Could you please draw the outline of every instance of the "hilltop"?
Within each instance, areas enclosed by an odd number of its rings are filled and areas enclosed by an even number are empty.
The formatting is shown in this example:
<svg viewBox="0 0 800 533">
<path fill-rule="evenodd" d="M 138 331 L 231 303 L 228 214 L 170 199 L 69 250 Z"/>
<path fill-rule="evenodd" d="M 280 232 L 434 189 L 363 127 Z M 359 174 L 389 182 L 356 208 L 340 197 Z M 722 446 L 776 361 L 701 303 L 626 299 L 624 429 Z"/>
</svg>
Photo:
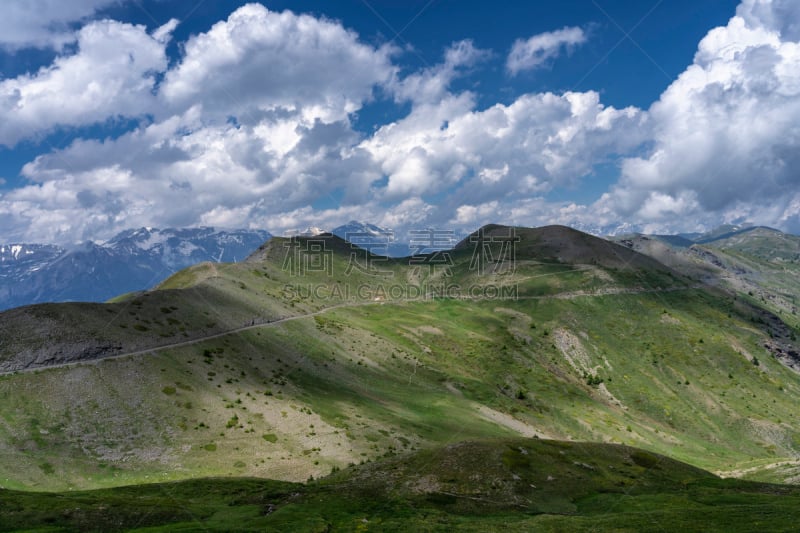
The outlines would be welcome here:
<svg viewBox="0 0 800 533">
<path fill-rule="evenodd" d="M 570 264 L 598 265 L 606 268 L 632 270 L 668 271 L 663 265 L 647 256 L 633 251 L 616 243 L 564 226 L 555 225 L 536 228 L 528 228 L 512 227 L 492 224 L 479 229 L 456 245 L 455 250 L 472 249 L 476 243 L 481 244 L 494 241 L 501 242 L 505 239 L 518 239 L 515 249 L 518 258 L 548 260 Z"/>
</svg>

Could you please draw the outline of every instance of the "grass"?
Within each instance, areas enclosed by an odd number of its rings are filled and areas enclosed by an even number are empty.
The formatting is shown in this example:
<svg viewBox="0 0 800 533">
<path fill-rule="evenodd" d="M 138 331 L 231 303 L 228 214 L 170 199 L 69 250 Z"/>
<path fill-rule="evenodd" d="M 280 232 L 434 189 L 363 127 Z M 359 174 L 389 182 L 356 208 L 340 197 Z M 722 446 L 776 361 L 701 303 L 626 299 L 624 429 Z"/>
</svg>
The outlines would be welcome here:
<svg viewBox="0 0 800 533">
<path fill-rule="evenodd" d="M 0 531 L 45 528 L 49 531 L 253 531 L 445 531 L 449 530 L 482 531 L 506 530 L 515 531 L 638 531 L 652 529 L 699 531 L 791 531 L 796 525 L 800 488 L 720 479 L 708 473 L 670 459 L 625 446 L 524 439 L 461 442 L 345 469 L 313 482 L 298 484 L 243 478 L 216 478 L 57 494 L 0 491 Z"/>
<path fill-rule="evenodd" d="M 194 475 L 241 475 L 234 462 L 245 461 L 245 474 L 297 481 L 326 474 L 332 468 L 456 440 L 509 436 L 525 430 L 557 438 L 616 442 L 639 446 L 719 472 L 792 459 L 800 442 L 793 398 L 800 390 L 796 375 L 762 352 L 759 332 L 745 318 L 728 319 L 729 305 L 702 291 L 590 296 L 568 299 L 493 301 L 439 300 L 340 308 L 315 317 L 249 331 L 153 355 L 104 361 L 98 364 L 0 378 L 0 439 L 14 447 L 5 457 L 3 486 L 43 489 L 89 488 L 166 479 L 179 479 Z M 568 362 L 581 354 L 613 399 Z M 758 354 L 761 364 L 755 367 L 741 352 Z M 53 464 L 56 472 L 46 475 L 38 465 Z M 203 447 L 213 440 L 218 450 L 210 455 Z M 262 435 L 275 435 L 276 443 L 265 441 Z M 317 447 L 311 459 L 302 452 Z M 35 391 L 49 390 L 45 399 Z"/>
</svg>

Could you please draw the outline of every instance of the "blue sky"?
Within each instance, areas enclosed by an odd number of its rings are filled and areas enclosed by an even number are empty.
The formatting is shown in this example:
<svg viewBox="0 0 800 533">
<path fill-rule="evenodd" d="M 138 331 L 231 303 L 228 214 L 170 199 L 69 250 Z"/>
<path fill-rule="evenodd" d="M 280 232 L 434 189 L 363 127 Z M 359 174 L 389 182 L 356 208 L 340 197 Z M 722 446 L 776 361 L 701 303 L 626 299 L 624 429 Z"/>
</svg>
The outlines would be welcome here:
<svg viewBox="0 0 800 533">
<path fill-rule="evenodd" d="M 800 231 L 800 179 L 796 165 L 800 133 L 800 9 L 794 1 L 782 0 L 492 2 L 443 0 L 405 1 L 378 0 L 241 2 L 178 0 L 46 0 L 35 12 L 25 1 L 7 0 L 0 9 L 0 241 L 31 240 L 62 243 L 105 238 L 126 227 L 208 225 L 263 228 L 278 233 L 308 226 L 332 227 L 356 218 L 406 231 L 420 226 L 468 230 L 488 222 L 536 225 L 559 222 L 595 232 L 703 230 L 724 222 L 765 224 Z"/>
</svg>

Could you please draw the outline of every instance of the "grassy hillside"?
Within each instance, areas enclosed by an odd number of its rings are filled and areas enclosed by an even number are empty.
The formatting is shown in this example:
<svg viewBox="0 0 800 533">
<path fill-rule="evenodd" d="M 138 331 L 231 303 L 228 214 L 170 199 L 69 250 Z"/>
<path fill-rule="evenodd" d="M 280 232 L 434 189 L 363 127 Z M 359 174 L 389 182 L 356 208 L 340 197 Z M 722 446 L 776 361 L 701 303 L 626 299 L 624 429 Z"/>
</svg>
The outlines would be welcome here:
<svg viewBox="0 0 800 533">
<path fill-rule="evenodd" d="M 514 263 L 502 260 L 503 240 L 478 241 L 487 263 L 476 269 L 476 250 L 463 245 L 446 257 L 437 254 L 416 260 L 364 261 L 367 268 L 350 268 L 353 250 L 337 237 L 324 237 L 325 260 L 296 272 L 285 256 L 309 241 L 274 239 L 244 264 L 200 265 L 175 275 L 156 290 L 107 305 L 30 307 L 0 315 L 3 333 L 20 332 L 2 347 L 4 368 L 29 368 L 0 378 L 0 487 L 42 490 L 84 489 L 212 476 L 254 476 L 295 482 L 326 475 L 334 469 L 466 440 L 523 436 L 626 444 L 668 455 L 712 471 L 781 481 L 796 479 L 800 432 L 796 409 L 800 378 L 762 347 L 770 334 L 752 305 L 721 293 L 693 287 L 694 282 L 624 247 L 558 227 L 535 230 L 517 229 Z M 113 353 L 87 353 L 85 343 L 115 342 Z M 478 238 L 508 234 L 508 228 L 493 227 Z"/>
<path fill-rule="evenodd" d="M 724 531 L 793 531 L 796 527 L 796 510 L 800 500 L 800 488 L 719 479 L 703 471 L 656 454 L 625 446 L 515 438 L 465 442 L 433 448 L 343 470 L 305 485 L 235 477 L 152 484 L 95 491 L 49 494 L 0 491 L 0 531 L 12 531 L 20 528 L 53 531 L 312 531 L 496 531 L 641 531 L 645 530 Z"/>
<path fill-rule="evenodd" d="M 751 256 L 766 260 L 791 261 L 800 261 L 800 236 L 786 234 L 774 229 L 763 227 L 758 227 L 745 230 L 708 243 L 714 247 L 726 250 L 733 250 Z"/>
<path fill-rule="evenodd" d="M 707 244 L 706 248 L 717 256 L 725 270 L 732 273 L 741 280 L 737 287 L 781 315 L 794 317 L 793 322 L 800 323 L 796 316 L 800 301 L 800 237 L 789 235 L 767 228 L 756 228 Z"/>
<path fill-rule="evenodd" d="M 758 227 L 720 234 L 703 240 L 701 244 L 673 246 L 660 237 L 636 235 L 614 239 L 631 249 L 647 255 L 684 274 L 711 284 L 721 284 L 780 315 L 789 323 L 796 323 L 797 310 L 800 305 L 800 237 L 786 234 L 770 228 Z"/>
<path fill-rule="evenodd" d="M 554 294 L 565 291 L 627 290 L 682 285 L 680 281 L 651 259 L 622 247 L 566 228 L 554 227 L 547 231 L 516 228 L 517 249 L 515 256 L 501 256 L 502 243 L 479 245 L 481 265 L 474 265 L 475 251 L 466 247 L 444 254 L 408 259 L 389 259 L 372 256 L 331 235 L 318 238 L 272 239 L 242 264 L 221 264 L 203 263 L 177 273 L 151 291 L 129 295 L 107 304 L 47 304 L 24 307 L 0 313 L 0 372 L 30 369 L 72 361 L 89 360 L 151 349 L 312 312 L 335 305 L 375 301 L 427 301 L 434 298 L 510 298 Z M 564 251 L 552 243 L 563 241 Z M 562 239 L 565 229 L 572 233 Z M 612 265 L 608 270 L 596 265 Z"/>
<path fill-rule="evenodd" d="M 753 319 L 769 335 L 763 346 L 787 365 L 800 371 L 800 354 L 795 346 L 800 329 L 798 310 L 800 303 L 800 237 L 784 234 L 771 228 L 757 227 L 734 231 L 721 231 L 716 235 L 703 240 L 704 244 L 695 244 L 690 247 L 672 246 L 656 236 L 630 236 L 618 239 L 620 243 L 634 250 L 650 256 L 691 278 L 709 286 L 721 288 L 752 308 Z"/>
</svg>

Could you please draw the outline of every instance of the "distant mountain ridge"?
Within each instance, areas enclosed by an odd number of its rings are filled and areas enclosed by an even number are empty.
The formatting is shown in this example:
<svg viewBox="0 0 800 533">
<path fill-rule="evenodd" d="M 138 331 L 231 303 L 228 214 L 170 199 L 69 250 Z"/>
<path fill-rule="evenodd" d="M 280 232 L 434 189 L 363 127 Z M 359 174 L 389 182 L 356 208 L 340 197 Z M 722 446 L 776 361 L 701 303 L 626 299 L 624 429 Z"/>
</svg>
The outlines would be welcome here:
<svg viewBox="0 0 800 533">
<path fill-rule="evenodd" d="M 724 240 L 733 237 L 754 232 L 777 234 L 785 234 L 777 229 L 765 226 L 750 226 L 746 227 L 726 225 L 715 229 L 710 232 L 701 235 L 691 240 L 698 244 L 706 244 Z"/>
<path fill-rule="evenodd" d="M 410 243 L 398 241 L 398 236 L 392 229 L 386 228 L 369 223 L 352 220 L 347 223 L 333 229 L 330 233 L 377 255 L 392 257 L 404 257 L 412 255 Z"/>
<path fill-rule="evenodd" d="M 106 242 L 88 242 L 69 248 L 54 245 L 21 243 L 0 244 L 0 310 L 34 303 L 72 301 L 103 301 L 123 293 L 147 289 L 179 270 L 204 261 L 221 262 L 241 262 L 253 253 L 272 236 L 269 232 L 261 230 L 220 230 L 210 227 L 179 229 L 143 228 L 124 230 Z M 333 229 L 329 232 L 375 254 L 398 258 L 424 252 L 411 233 L 399 235 L 392 229 L 361 221 L 352 220 Z M 800 238 L 766 227 L 725 225 L 703 234 L 654 235 L 647 236 L 677 248 L 688 248 L 697 244 L 731 243 L 738 238 L 760 236 L 759 248 L 768 256 L 772 239 L 792 240 Z M 325 229 L 310 227 L 303 231 L 290 231 L 290 235 L 311 237 L 325 233 Z M 632 239 L 642 234 L 628 233 L 610 239 L 632 248 Z M 782 246 L 793 258 L 798 254 L 797 246 L 787 242 L 789 247 Z M 597 234 L 596 228 L 582 228 L 587 232 Z M 453 232 L 452 241 L 461 236 Z"/>
<path fill-rule="evenodd" d="M 181 229 L 140 228 L 123 231 L 104 243 L 87 242 L 69 249 L 53 245 L 16 243 L 0 245 L 0 310 L 40 302 L 85 301 L 103 301 L 123 293 L 146 289 L 177 271 L 202 261 L 233 262 L 242 260 L 272 236 L 264 230 L 221 230 L 210 227 Z"/>
</svg>

